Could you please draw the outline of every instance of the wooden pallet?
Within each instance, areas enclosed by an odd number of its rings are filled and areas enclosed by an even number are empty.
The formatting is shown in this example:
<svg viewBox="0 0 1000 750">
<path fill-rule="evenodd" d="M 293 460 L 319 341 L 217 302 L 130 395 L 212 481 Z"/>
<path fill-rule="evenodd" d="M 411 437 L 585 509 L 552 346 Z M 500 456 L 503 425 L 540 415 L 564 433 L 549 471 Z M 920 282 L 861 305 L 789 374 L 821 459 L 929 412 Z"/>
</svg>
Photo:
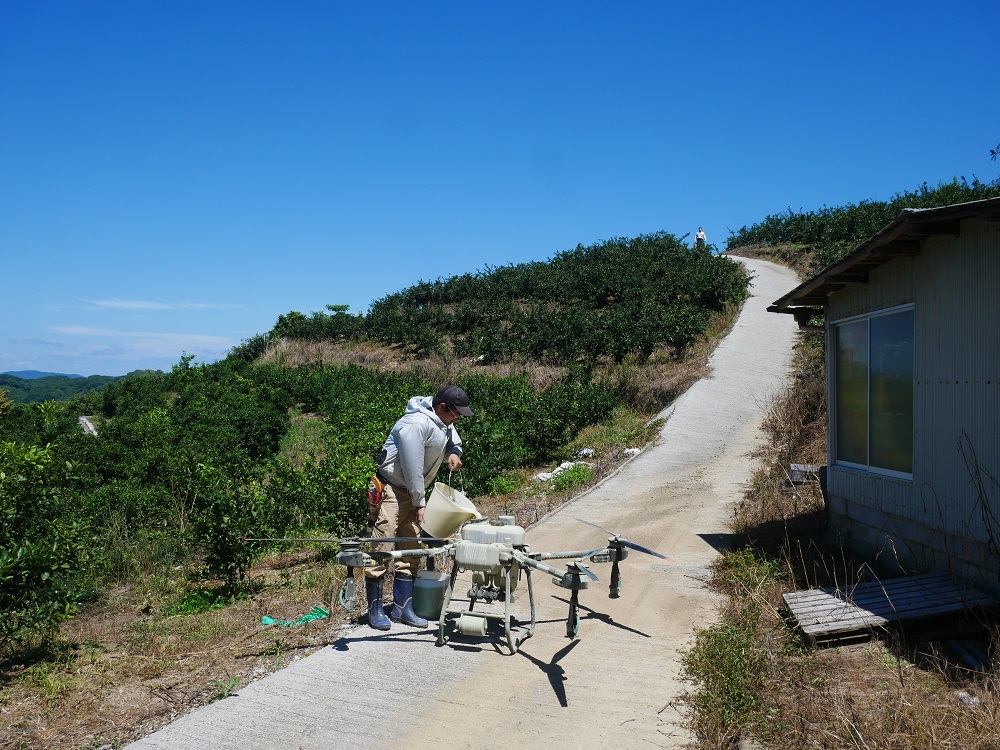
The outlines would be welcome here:
<svg viewBox="0 0 1000 750">
<path fill-rule="evenodd" d="M 783 594 L 785 603 L 812 645 L 832 641 L 857 640 L 877 629 L 883 629 L 891 623 L 936 617 L 965 610 L 987 607 L 996 604 L 992 598 L 948 574 L 928 574 L 915 576 L 854 584 L 849 586 L 814 589 Z"/>
</svg>

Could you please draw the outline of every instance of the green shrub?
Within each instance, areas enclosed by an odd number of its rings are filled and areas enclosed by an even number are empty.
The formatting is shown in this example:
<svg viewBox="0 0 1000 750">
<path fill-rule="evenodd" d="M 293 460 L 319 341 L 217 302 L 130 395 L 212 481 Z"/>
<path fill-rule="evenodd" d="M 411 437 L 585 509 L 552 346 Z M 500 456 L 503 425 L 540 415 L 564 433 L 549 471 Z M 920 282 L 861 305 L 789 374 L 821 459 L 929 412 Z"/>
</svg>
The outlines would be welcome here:
<svg viewBox="0 0 1000 750">
<path fill-rule="evenodd" d="M 751 626 L 742 624 L 721 624 L 704 629 L 696 628 L 694 645 L 681 657 L 683 675 L 697 684 L 697 692 L 687 697 L 695 709 L 694 725 L 699 737 L 715 746 L 726 747 L 739 738 L 742 729 L 755 721 L 765 683 L 767 659 L 756 640 Z"/>
<path fill-rule="evenodd" d="M 490 478 L 487 482 L 487 490 L 490 495 L 501 495 L 510 494 L 521 488 L 523 484 L 516 475 L 510 473 L 507 473 Z"/>
<path fill-rule="evenodd" d="M 553 489 L 561 491 L 570 490 L 579 486 L 589 483 L 592 477 L 592 471 L 587 465 L 578 463 L 557 474 L 553 480 Z"/>
<path fill-rule="evenodd" d="M 186 591 L 178 600 L 164 608 L 164 616 L 185 615 L 192 615 L 223 608 L 229 605 L 233 600 L 229 593 L 221 589 L 210 589 L 200 588 Z"/>
<path fill-rule="evenodd" d="M 48 642 L 60 622 L 74 615 L 81 593 L 77 573 L 87 560 L 85 531 L 81 524 L 70 519 L 63 491 L 73 466 L 55 464 L 50 449 L 7 442 L 0 444 L 0 613 L 0 655 L 6 655 L 13 649 L 34 641 Z"/>
<path fill-rule="evenodd" d="M 684 350 L 702 333 L 712 313 L 745 299 L 749 279 L 741 266 L 706 249 L 690 250 L 671 234 L 659 233 L 630 239 L 620 238 L 559 253 L 549 261 L 519 264 L 417 284 L 376 301 L 366 315 L 289 313 L 280 317 L 272 333 L 276 336 L 307 339 L 364 337 L 408 347 L 419 353 L 434 351 L 450 340 L 458 354 L 497 362 L 517 355 L 559 364 L 591 364 L 604 355 L 619 361 L 632 353 L 646 359 L 660 345 Z"/>
<path fill-rule="evenodd" d="M 897 193 L 888 201 L 863 200 L 858 203 L 809 211 L 794 211 L 790 208 L 783 212 L 767 216 L 759 222 L 731 233 L 727 243 L 728 248 L 746 247 L 758 245 L 798 244 L 815 250 L 811 271 L 815 272 L 835 262 L 893 221 L 906 208 L 932 208 L 1000 196 L 1000 177 L 986 184 L 975 177 L 970 183 L 964 177 L 931 187 L 925 182 L 915 190 Z"/>
</svg>

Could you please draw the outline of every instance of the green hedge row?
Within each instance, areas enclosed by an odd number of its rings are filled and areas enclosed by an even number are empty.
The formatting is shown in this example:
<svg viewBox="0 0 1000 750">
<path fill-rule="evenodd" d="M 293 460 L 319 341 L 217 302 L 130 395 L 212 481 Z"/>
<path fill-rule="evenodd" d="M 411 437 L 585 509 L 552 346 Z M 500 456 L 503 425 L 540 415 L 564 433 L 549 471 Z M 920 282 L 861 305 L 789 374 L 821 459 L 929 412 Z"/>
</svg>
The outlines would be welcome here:
<svg viewBox="0 0 1000 750">
<path fill-rule="evenodd" d="M 748 279 L 740 265 L 713 254 L 710 247 L 691 250 L 670 234 L 660 233 L 629 239 L 617 239 L 560 253 L 548 261 L 489 268 L 482 272 L 423 282 L 375 301 L 367 314 L 351 315 L 341 306 L 307 316 L 294 311 L 280 317 L 270 336 L 301 339 L 365 338 L 413 347 L 418 352 L 431 352 L 448 340 L 460 355 L 495 361 L 518 355 L 556 364 L 590 364 L 603 355 L 621 361 L 631 354 L 644 358 L 663 344 L 682 351 L 704 331 L 712 313 L 745 299 Z M 245 355 L 258 353 L 264 341 L 258 340 L 246 344 Z"/>
<path fill-rule="evenodd" d="M 926 182 L 913 191 L 897 193 L 888 201 L 863 200 L 858 203 L 809 211 L 794 211 L 790 208 L 783 212 L 767 216 L 761 221 L 732 233 L 727 241 L 727 248 L 747 247 L 759 245 L 796 244 L 809 246 L 816 251 L 812 270 L 817 271 L 835 262 L 890 223 L 906 208 L 932 208 L 1000 196 L 1000 177 L 986 184 L 975 177 L 970 183 L 964 177 L 931 188 Z"/>
</svg>

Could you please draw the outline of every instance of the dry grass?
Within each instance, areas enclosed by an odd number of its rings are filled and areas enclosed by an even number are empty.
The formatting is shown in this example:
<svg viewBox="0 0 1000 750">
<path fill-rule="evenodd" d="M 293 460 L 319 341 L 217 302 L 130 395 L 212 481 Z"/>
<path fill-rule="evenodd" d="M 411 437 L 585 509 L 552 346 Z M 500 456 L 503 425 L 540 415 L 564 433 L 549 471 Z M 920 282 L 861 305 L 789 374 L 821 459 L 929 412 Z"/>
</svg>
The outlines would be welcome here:
<svg viewBox="0 0 1000 750">
<path fill-rule="evenodd" d="M 856 646 L 814 650 L 804 646 L 785 615 L 782 593 L 819 585 L 839 585 L 874 575 L 870 564 L 824 545 L 824 502 L 817 481 L 793 485 L 788 474 L 788 463 L 825 463 L 825 379 L 819 342 L 807 340 L 797 351 L 795 385 L 768 411 L 765 426 L 769 439 L 745 497 L 735 510 L 732 527 L 747 545 L 721 558 L 712 582 L 727 595 L 719 626 L 704 632 L 688 660 L 688 670 L 699 686 L 686 699 L 703 748 L 734 748 L 748 738 L 767 748 L 848 748 L 890 750 L 916 748 L 953 748 L 1000 749 L 1000 681 L 996 663 L 989 673 L 971 671 L 918 631 L 907 633 L 873 633 L 871 642 Z"/>
<path fill-rule="evenodd" d="M 255 594 L 221 609 L 196 614 L 167 616 L 164 610 L 177 601 L 185 586 L 200 587 L 212 582 L 186 582 L 179 577 L 160 594 L 136 586 L 109 591 L 104 601 L 64 624 L 57 647 L 43 658 L 2 666 L 0 677 L 0 749 L 116 747 L 150 733 L 183 713 L 222 697 L 330 642 L 347 617 L 335 610 L 330 618 L 291 628 L 261 626 L 262 615 L 293 621 L 316 605 L 330 609 L 330 593 L 340 588 L 343 574 L 313 551 L 265 559 L 254 572 Z"/>
<path fill-rule="evenodd" d="M 812 265 L 814 253 L 813 249 L 809 246 L 794 244 L 780 244 L 776 245 L 761 245 L 749 247 L 728 248 L 725 255 L 765 259 L 783 265 L 792 269 L 801 277 L 809 276 L 815 270 Z"/>
</svg>

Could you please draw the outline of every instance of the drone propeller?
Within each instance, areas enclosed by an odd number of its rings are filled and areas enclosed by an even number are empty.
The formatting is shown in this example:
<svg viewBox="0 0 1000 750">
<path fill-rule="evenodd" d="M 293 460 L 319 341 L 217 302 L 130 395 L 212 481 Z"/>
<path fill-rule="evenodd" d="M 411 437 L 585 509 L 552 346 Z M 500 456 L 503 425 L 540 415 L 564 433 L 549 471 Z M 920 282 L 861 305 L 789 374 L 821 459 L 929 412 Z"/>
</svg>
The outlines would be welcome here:
<svg viewBox="0 0 1000 750">
<path fill-rule="evenodd" d="M 618 534 L 598 525 L 579 518 L 574 519 L 578 521 L 601 530 L 610 535 L 616 541 L 630 548 L 653 556 L 661 559 L 672 560 L 669 557 L 643 546 L 622 537 Z"/>
<path fill-rule="evenodd" d="M 249 542 L 277 542 L 300 543 L 312 542 L 321 543 L 355 544 L 362 543 L 380 543 L 417 542 L 428 544 L 436 542 L 447 541 L 433 537 L 386 537 L 382 538 L 372 537 L 319 538 L 263 537 L 248 537 L 243 540 Z"/>
<path fill-rule="evenodd" d="M 589 570 L 589 567 L 583 563 L 581 559 L 567 563 L 567 567 L 572 569 L 574 568 L 587 576 L 592 580 L 596 582 L 599 581 L 598 576 Z"/>
</svg>

